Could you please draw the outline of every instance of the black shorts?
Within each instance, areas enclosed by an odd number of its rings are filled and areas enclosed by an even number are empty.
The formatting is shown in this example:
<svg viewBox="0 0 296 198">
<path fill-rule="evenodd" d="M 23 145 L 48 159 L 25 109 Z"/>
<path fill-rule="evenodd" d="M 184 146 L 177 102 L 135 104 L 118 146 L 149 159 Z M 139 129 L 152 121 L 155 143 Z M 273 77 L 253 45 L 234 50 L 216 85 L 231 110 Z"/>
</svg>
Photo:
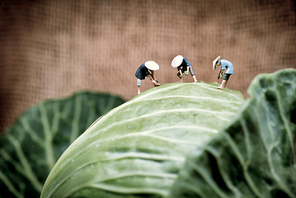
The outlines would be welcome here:
<svg viewBox="0 0 296 198">
<path fill-rule="evenodd" d="M 222 79 L 227 81 L 231 75 L 232 74 L 227 74 L 225 73 L 223 77 L 224 78 Z"/>
</svg>

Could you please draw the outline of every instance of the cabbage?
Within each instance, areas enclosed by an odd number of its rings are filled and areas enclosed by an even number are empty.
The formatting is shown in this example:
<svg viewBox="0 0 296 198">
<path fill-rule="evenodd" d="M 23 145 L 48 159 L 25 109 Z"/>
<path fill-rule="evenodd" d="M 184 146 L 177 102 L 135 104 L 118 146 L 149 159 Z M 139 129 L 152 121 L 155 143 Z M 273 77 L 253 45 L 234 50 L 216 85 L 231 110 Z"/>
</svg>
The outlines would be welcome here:
<svg viewBox="0 0 296 198">
<path fill-rule="evenodd" d="M 201 82 L 199 83 L 175 83 L 165 84 L 142 93 L 131 100 L 113 109 L 89 127 L 62 155 L 52 170 L 45 183 L 41 197 L 105 197 L 164 197 L 168 195 L 171 187 L 176 180 L 180 169 L 184 163 L 186 155 L 197 147 L 204 144 L 212 137 L 228 122 L 232 119 L 239 108 L 244 103 L 244 98 L 240 92 L 227 89 L 217 90 L 218 83 L 209 84 Z"/>
<path fill-rule="evenodd" d="M 251 97 L 243 106 L 233 120 L 224 126 L 219 133 L 206 144 L 194 150 L 188 157 L 184 167 L 182 169 L 176 182 L 171 189 L 170 198 L 191 197 L 200 197 L 204 198 L 213 197 L 223 197 L 227 198 L 238 197 L 245 197 L 249 198 L 256 197 L 260 198 L 279 197 L 296 197 L 296 157 L 295 153 L 296 135 L 296 70 L 292 69 L 287 69 L 271 74 L 261 74 L 254 79 L 248 91 Z"/>
<path fill-rule="evenodd" d="M 16 197 L 20 198 L 25 197 L 32 198 L 40 196 L 43 185 L 50 171 L 60 156 L 65 150 L 80 134 L 84 132 L 91 123 L 97 118 L 106 113 L 113 108 L 126 101 L 116 96 L 108 94 L 103 94 L 88 92 L 79 92 L 65 99 L 47 100 L 40 103 L 23 113 L 12 126 L 7 129 L 4 134 L 0 136 L 0 197 L 6 198 L 7 197 L 11 198 Z"/>
<path fill-rule="evenodd" d="M 1 197 L 38 197 L 41 190 L 41 198 L 84 197 L 121 198 L 156 197 L 178 198 L 189 197 L 296 197 L 296 167 L 295 163 L 296 125 L 296 69 L 285 69 L 272 74 L 263 74 L 256 77 L 249 88 L 250 97 L 246 102 L 240 92 L 227 89 L 217 90 L 218 83 L 207 84 L 203 82 L 195 83 L 168 83 L 142 93 L 126 103 L 117 98 L 108 96 L 100 102 L 98 98 L 90 96 L 73 96 L 74 99 L 59 102 L 47 101 L 38 105 L 20 117 L 16 123 L 0 139 L 0 177 Z M 43 186 L 44 177 L 50 172 Z M 96 121 L 90 124 L 95 117 L 100 117 Z M 112 100 L 117 101 L 109 106 L 104 104 L 112 104 Z M 86 129 L 77 139 L 75 138 Z M 114 106 L 119 106 L 109 111 Z"/>
</svg>

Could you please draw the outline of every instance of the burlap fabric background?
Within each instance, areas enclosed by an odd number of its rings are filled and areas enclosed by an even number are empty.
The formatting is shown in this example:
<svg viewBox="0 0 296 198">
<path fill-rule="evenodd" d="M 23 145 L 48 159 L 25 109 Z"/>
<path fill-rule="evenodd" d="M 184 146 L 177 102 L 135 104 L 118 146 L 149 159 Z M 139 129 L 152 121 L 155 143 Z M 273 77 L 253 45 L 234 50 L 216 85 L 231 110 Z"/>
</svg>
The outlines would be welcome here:
<svg viewBox="0 0 296 198">
<path fill-rule="evenodd" d="M 212 71 L 212 62 L 218 55 L 232 62 L 235 68 L 235 74 L 229 79 L 228 88 L 240 90 L 247 99 L 247 89 L 252 79 L 259 73 L 269 73 L 284 68 L 295 67 L 296 43 L 296 4 L 294 0 L 118 0 L 34 0 L 28 1 L 14 0 L 1 0 L 0 23 L 0 50 L 1 78 L 0 89 L 1 105 L 0 124 L 2 129 L 12 123 L 17 116 L 31 106 L 45 99 L 64 97 L 81 90 L 90 90 L 102 92 L 110 92 L 121 96 L 126 99 L 130 99 L 137 94 L 135 71 L 143 63 L 148 60 L 154 60 L 160 65 L 160 69 L 155 74 L 162 84 L 179 81 L 176 75 L 177 70 L 172 68 L 170 64 L 172 60 L 176 55 L 180 54 L 186 57 L 192 65 L 198 81 L 212 82 L 217 81 L 218 71 Z M 153 87 L 147 78 L 142 83 L 142 91 Z M 193 82 L 192 77 L 186 77 L 184 82 Z"/>
</svg>

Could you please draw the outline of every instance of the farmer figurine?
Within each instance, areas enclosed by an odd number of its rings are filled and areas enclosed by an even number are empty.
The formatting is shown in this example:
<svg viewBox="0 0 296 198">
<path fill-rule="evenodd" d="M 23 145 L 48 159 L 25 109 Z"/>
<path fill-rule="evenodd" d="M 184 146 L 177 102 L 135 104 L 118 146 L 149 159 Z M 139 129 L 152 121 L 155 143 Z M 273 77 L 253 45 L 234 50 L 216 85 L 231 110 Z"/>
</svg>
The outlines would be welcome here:
<svg viewBox="0 0 296 198">
<path fill-rule="evenodd" d="M 222 84 L 218 87 L 216 88 L 221 89 L 222 89 L 226 87 L 228 81 L 230 76 L 233 74 L 234 70 L 233 64 L 229 61 L 224 59 L 220 59 L 220 56 L 218 56 L 213 62 L 213 70 L 217 69 L 216 68 L 216 67 L 221 66 L 220 73 L 219 71 L 218 79 L 223 77 Z M 223 71 L 226 69 L 224 76 L 223 75 Z"/>
<path fill-rule="evenodd" d="M 183 77 L 182 73 L 183 73 L 187 76 L 189 75 L 189 71 L 194 80 L 194 82 L 197 82 L 191 63 L 184 57 L 182 55 L 178 55 L 173 59 L 171 64 L 173 68 L 177 68 L 178 70 L 177 76 L 180 78 L 180 82 L 183 82 Z"/>
<path fill-rule="evenodd" d="M 158 79 L 157 81 L 154 75 L 154 71 L 159 69 L 159 65 L 156 62 L 152 61 L 148 61 L 144 63 L 137 69 L 135 75 L 137 78 L 137 82 L 138 94 L 140 94 L 141 81 L 145 79 L 145 77 L 149 77 L 152 82 L 155 85 L 153 86 L 158 86 L 160 85 Z"/>
</svg>

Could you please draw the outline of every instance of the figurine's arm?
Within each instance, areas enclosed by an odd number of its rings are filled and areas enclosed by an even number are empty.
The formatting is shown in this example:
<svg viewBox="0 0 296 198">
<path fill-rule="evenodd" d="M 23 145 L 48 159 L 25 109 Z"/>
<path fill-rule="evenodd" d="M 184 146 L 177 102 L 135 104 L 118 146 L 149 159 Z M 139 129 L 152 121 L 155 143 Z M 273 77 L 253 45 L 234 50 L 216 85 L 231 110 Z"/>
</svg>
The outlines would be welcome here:
<svg viewBox="0 0 296 198">
<path fill-rule="evenodd" d="M 182 70 L 180 68 L 179 72 L 181 76 L 182 74 Z"/>
<path fill-rule="evenodd" d="M 160 84 L 158 80 L 154 77 L 154 71 L 150 71 L 149 69 L 149 73 L 151 73 L 147 75 L 150 79 L 154 85 L 155 86 L 159 86 Z"/>
<path fill-rule="evenodd" d="M 156 83 L 156 80 L 154 76 L 154 71 L 152 71 L 148 70 L 150 74 L 147 75 L 152 82 L 155 83 Z"/>
<path fill-rule="evenodd" d="M 148 76 L 151 81 L 153 81 L 153 78 L 151 74 L 146 75 Z"/>
<path fill-rule="evenodd" d="M 154 80 L 154 71 L 152 71 L 148 70 L 149 74 L 147 76 L 151 79 L 149 80 Z"/>
<path fill-rule="evenodd" d="M 155 80 L 154 73 L 154 71 L 151 71 L 151 75 L 153 80 Z"/>
<path fill-rule="evenodd" d="M 220 76 L 223 75 L 223 70 L 221 68 L 217 78 L 219 79 L 223 77 Z"/>
</svg>

